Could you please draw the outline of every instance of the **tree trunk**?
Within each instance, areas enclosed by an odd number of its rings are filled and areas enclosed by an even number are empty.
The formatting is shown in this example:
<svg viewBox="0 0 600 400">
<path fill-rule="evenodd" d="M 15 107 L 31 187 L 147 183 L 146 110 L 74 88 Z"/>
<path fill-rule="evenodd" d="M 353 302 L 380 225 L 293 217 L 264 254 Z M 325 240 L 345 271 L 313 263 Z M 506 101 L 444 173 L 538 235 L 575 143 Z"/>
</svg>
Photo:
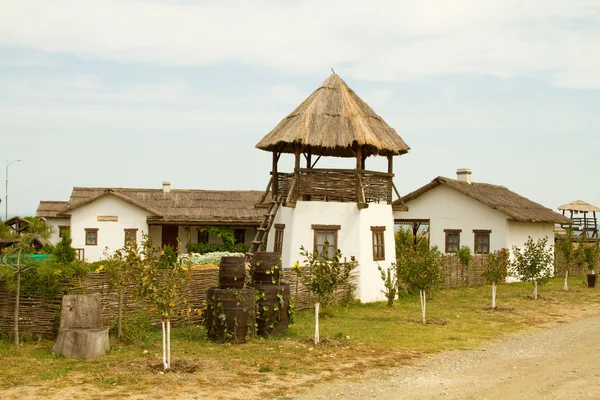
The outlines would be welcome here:
<svg viewBox="0 0 600 400">
<path fill-rule="evenodd" d="M 20 293 L 21 271 L 19 267 L 16 272 L 16 276 L 17 280 L 16 285 L 15 304 L 14 311 L 14 344 L 15 350 L 18 354 L 20 350 L 19 347 L 19 313 Z"/>
<path fill-rule="evenodd" d="M 171 325 L 170 322 L 170 318 L 167 318 L 167 350 L 166 348 L 167 356 L 167 369 L 170 369 L 171 363 L 171 353 L 170 344 L 171 346 L 170 329 Z"/>
<path fill-rule="evenodd" d="M 564 286 L 564 290 L 567 291 L 568 291 L 568 276 L 569 272 L 568 269 L 565 273 Z"/>
<path fill-rule="evenodd" d="M 319 302 L 316 302 L 315 305 L 315 315 L 316 319 L 315 330 L 315 334 L 314 341 L 315 345 L 319 343 L 319 306 L 320 306 Z"/>
<path fill-rule="evenodd" d="M 533 299 L 536 300 L 537 298 L 537 293 L 538 289 L 537 280 L 534 280 L 533 282 L 534 286 Z"/>
<path fill-rule="evenodd" d="M 119 287 L 118 292 L 118 321 L 117 332 L 118 340 L 121 341 L 123 336 L 122 328 L 123 308 L 123 291 L 121 287 Z"/>
<path fill-rule="evenodd" d="M 425 324 L 426 324 L 426 293 L 424 290 L 420 290 L 420 298 L 422 313 L 422 323 Z"/>
<path fill-rule="evenodd" d="M 495 309 L 496 307 L 496 292 L 497 286 L 495 282 L 492 282 L 492 309 Z"/>
<path fill-rule="evenodd" d="M 165 317 L 163 317 L 161 323 L 162 321 L 162 357 L 164 370 L 167 370 L 168 368 L 166 357 L 166 332 Z"/>
</svg>

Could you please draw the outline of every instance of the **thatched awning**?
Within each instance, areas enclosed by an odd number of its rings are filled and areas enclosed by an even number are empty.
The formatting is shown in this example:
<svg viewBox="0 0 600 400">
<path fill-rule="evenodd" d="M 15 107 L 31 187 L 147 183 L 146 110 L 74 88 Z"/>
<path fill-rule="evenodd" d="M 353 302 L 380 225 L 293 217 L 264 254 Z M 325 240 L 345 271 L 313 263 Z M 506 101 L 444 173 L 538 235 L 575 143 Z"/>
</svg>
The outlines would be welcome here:
<svg viewBox="0 0 600 400">
<path fill-rule="evenodd" d="M 290 114 L 286 117 L 255 146 L 260 149 L 273 152 L 294 153 L 299 146 L 303 152 L 309 149 L 314 154 L 342 157 L 356 157 L 356 150 L 361 147 L 364 155 L 398 155 L 407 153 L 410 148 L 396 132 L 334 72 L 329 78 Z"/>
<path fill-rule="evenodd" d="M 577 200 L 558 207 L 559 210 L 575 211 L 582 212 L 600 212 L 600 208 L 597 207 L 585 202 L 581 200 Z"/>
<path fill-rule="evenodd" d="M 59 212 L 65 208 L 68 204 L 68 201 L 40 201 L 36 213 L 36 217 L 41 218 L 55 218 L 59 217 Z"/>
</svg>

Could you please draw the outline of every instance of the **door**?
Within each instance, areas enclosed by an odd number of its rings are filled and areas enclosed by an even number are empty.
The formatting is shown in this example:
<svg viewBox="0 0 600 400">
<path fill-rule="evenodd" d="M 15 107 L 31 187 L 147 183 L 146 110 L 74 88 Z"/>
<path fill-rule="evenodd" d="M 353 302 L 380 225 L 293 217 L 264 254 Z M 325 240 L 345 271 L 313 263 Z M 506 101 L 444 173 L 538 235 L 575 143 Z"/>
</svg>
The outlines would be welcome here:
<svg viewBox="0 0 600 400">
<path fill-rule="evenodd" d="M 170 246 L 177 252 L 178 250 L 178 225 L 162 225 L 162 245 L 165 246 L 165 245 Z"/>
</svg>

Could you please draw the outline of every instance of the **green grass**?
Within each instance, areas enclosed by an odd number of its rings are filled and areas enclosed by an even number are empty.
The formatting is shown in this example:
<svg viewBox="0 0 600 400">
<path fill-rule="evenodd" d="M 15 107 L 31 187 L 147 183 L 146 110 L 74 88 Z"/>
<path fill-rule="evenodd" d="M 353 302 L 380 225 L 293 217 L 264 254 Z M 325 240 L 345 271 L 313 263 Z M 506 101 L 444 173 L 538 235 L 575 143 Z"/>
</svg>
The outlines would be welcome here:
<svg viewBox="0 0 600 400">
<path fill-rule="evenodd" d="M 314 313 L 309 310 L 296 313 L 295 323 L 283 334 L 274 338 L 254 340 L 244 345 L 214 344 L 206 339 L 204 328 L 197 326 L 174 328 L 172 332 L 172 354 L 175 370 L 182 369 L 179 374 L 164 374 L 157 382 L 155 366 L 161 362 L 161 331 L 151 331 L 148 342 L 126 345 L 113 341 L 110 352 L 98 360 L 80 361 L 51 355 L 52 341 L 22 343 L 20 356 L 13 353 L 11 340 L 0 341 L 0 389 L 18 386 L 42 385 L 58 388 L 76 385 L 100 391 L 118 387 L 127 392 L 153 393 L 157 386 L 166 382 L 174 388 L 191 385 L 217 393 L 220 389 L 225 394 L 232 383 L 262 395 L 282 394 L 292 385 L 361 373 L 369 368 L 393 366 L 409 362 L 423 354 L 455 349 L 473 348 L 487 341 L 520 331 L 538 329 L 549 323 L 562 322 L 600 313 L 600 289 L 585 288 L 581 277 L 572 277 L 569 292 L 563 292 L 561 279 L 555 279 L 539 289 L 540 299 L 533 301 L 528 298 L 533 292 L 530 284 L 520 283 L 498 286 L 497 310 L 490 310 L 491 290 L 488 286 L 439 291 L 429 300 L 427 316 L 432 323 L 420 324 L 420 307 L 417 296 L 404 295 L 389 309 L 384 302 L 330 308 L 322 312 L 320 321 L 322 344 L 315 346 L 311 340 L 314 333 Z M 195 370 L 184 379 L 181 374 Z"/>
</svg>

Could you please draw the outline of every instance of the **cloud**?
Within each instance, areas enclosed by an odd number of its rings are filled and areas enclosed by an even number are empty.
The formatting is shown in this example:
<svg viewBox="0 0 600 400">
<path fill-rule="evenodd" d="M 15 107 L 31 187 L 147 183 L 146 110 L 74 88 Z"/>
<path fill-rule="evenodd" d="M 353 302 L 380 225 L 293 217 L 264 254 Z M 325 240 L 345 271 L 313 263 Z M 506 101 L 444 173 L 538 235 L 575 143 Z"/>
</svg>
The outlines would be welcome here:
<svg viewBox="0 0 600 400">
<path fill-rule="evenodd" d="M 471 0 L 379 1 L 374 5 L 355 0 L 276 2 L 264 0 L 223 2 L 213 1 L 200 2 L 123 0 L 86 1 L 80 0 L 31 0 L 24 2 L 0 0 L 0 45 L 71 54 L 120 62 L 145 62 L 181 66 L 207 65 L 224 62 L 236 62 L 272 68 L 294 73 L 314 73 L 328 70 L 332 65 L 341 75 L 374 80 L 398 81 L 427 76 L 450 75 L 487 75 L 506 77 L 539 75 L 553 85 L 582 88 L 600 88 L 600 56 L 595 49 L 600 48 L 599 3 L 594 0 L 531 0 L 526 2 L 513 0 L 492 0 L 476 3 Z"/>
</svg>

